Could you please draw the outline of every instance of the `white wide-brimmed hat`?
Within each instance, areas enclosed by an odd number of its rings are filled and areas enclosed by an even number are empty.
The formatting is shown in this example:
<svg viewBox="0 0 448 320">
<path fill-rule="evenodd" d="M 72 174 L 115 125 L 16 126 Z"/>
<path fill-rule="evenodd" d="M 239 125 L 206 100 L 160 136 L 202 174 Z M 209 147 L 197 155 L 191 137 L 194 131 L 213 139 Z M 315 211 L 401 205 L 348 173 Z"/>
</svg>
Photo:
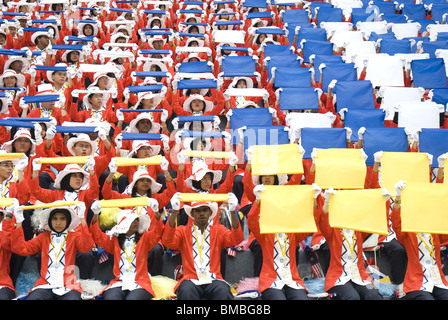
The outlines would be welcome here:
<svg viewBox="0 0 448 320">
<path fill-rule="evenodd" d="M 183 207 L 186 213 L 190 218 L 194 219 L 192 215 L 191 214 L 192 209 L 201 207 L 205 206 L 210 208 L 212 212 L 211 216 L 209 217 L 209 221 L 213 220 L 213 219 L 216 215 L 218 211 L 218 204 L 215 202 L 192 202 L 191 205 L 184 205 Z"/>
<path fill-rule="evenodd" d="M 115 226 L 110 230 L 105 232 L 112 238 L 113 236 L 117 237 L 118 235 L 127 233 L 133 221 L 138 218 L 139 220 L 139 224 L 138 233 L 142 234 L 148 230 L 150 225 L 150 217 L 147 215 L 138 215 L 136 211 L 128 209 L 127 210 L 123 210 L 118 213 L 117 218 L 117 222 Z"/>
<path fill-rule="evenodd" d="M 216 184 L 217 183 L 221 180 L 222 176 L 222 171 L 218 170 L 213 170 L 209 169 L 205 161 L 200 160 L 198 161 L 193 162 L 192 169 L 192 173 L 185 181 L 186 185 L 190 188 L 193 188 L 193 181 L 200 181 L 207 173 L 211 173 L 213 174 L 213 178 L 212 185 Z"/>
<path fill-rule="evenodd" d="M 55 179 L 54 186 L 57 190 L 61 188 L 60 182 L 69 174 L 74 173 L 82 173 L 83 175 L 83 182 L 81 188 L 88 186 L 88 185 L 90 181 L 90 177 L 88 173 L 80 168 L 79 165 L 75 164 L 69 164 L 65 166 L 65 168 L 58 173 Z"/>
<path fill-rule="evenodd" d="M 24 128 L 20 128 L 15 134 L 12 140 L 8 141 L 3 144 L 3 148 L 6 152 L 11 153 L 12 151 L 12 146 L 15 141 L 20 138 L 26 138 L 30 140 L 31 144 L 30 155 L 34 155 L 35 153 L 36 143 L 34 139 L 33 139 L 29 130 Z"/>
<path fill-rule="evenodd" d="M 147 140 L 134 140 L 132 143 L 132 148 L 131 152 L 126 156 L 129 158 L 130 158 L 134 157 L 139 149 L 145 146 L 149 146 L 151 149 L 150 157 L 158 155 L 160 151 L 161 147 L 160 145 L 156 145 L 150 144 L 151 143 Z"/>
<path fill-rule="evenodd" d="M 202 110 L 203 113 L 211 111 L 213 108 L 213 102 L 206 99 L 200 94 L 195 94 L 191 95 L 185 100 L 183 104 L 183 108 L 185 111 L 192 112 L 190 105 L 193 100 L 200 100 L 204 102 L 205 106 L 203 112 Z"/>
<path fill-rule="evenodd" d="M 51 231 L 51 229 L 49 225 L 49 220 L 52 213 L 61 209 L 63 209 L 67 210 L 70 216 L 70 223 L 67 227 L 66 230 L 72 230 L 74 229 L 80 224 L 81 220 L 80 220 L 72 206 L 63 206 L 59 207 L 55 207 L 49 208 L 42 210 L 39 214 L 39 223 L 40 221 L 39 229 L 41 229 L 45 231 Z M 55 203 L 60 202 L 64 202 L 61 200 L 57 200 L 59 201 L 55 201 Z"/>
<path fill-rule="evenodd" d="M 7 77 L 15 77 L 17 81 L 17 82 L 16 86 L 19 87 L 23 87 L 23 86 L 25 82 L 25 76 L 21 74 L 16 73 L 15 71 L 11 69 L 6 69 L 0 77 L 0 86 L 4 87 L 4 81 L 3 79 Z"/>
<path fill-rule="evenodd" d="M 139 179 L 147 178 L 151 180 L 151 187 L 150 185 L 151 194 L 155 194 L 159 192 L 162 187 L 162 185 L 161 184 L 156 182 L 156 180 L 152 177 L 150 175 L 147 170 L 143 170 L 141 169 L 136 171 L 133 175 L 133 179 L 132 181 L 125 190 L 124 193 L 130 195 L 132 194 L 132 190 Z"/>
<path fill-rule="evenodd" d="M 94 140 L 93 142 L 88 135 L 84 133 L 82 133 L 78 135 L 78 136 L 70 138 L 67 143 L 67 148 L 70 153 L 74 156 L 75 156 L 75 153 L 73 149 L 76 143 L 79 142 L 85 142 L 90 144 L 92 148 L 92 153 L 89 155 L 93 155 L 95 152 L 97 148 L 97 144 Z"/>
<path fill-rule="evenodd" d="M 159 123 L 153 121 L 152 116 L 146 112 L 143 112 L 138 115 L 135 119 L 131 120 L 130 124 L 129 125 L 129 132 L 132 133 L 138 133 L 138 131 L 136 127 L 139 121 L 145 119 L 147 119 L 151 121 L 152 125 L 150 131 L 147 133 L 159 133 L 161 126 Z"/>
</svg>

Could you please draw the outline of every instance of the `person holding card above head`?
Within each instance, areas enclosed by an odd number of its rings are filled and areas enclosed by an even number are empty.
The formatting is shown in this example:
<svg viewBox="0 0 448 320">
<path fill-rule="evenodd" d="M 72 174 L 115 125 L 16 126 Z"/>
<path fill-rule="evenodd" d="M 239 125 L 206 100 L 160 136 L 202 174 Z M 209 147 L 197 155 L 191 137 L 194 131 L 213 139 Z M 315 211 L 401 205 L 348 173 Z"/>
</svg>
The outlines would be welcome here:
<svg viewBox="0 0 448 320">
<path fill-rule="evenodd" d="M 402 232 L 401 205 L 401 195 L 402 191 L 406 186 L 406 181 L 401 180 L 395 185 L 396 195 L 391 214 L 392 222 L 397 235 L 397 239 L 402 243 L 406 250 L 408 258 L 408 263 L 403 285 L 404 296 L 403 300 L 448 300 L 448 283 L 442 270 L 440 250 L 441 244 L 448 241 L 448 235 L 434 234 L 426 232 Z"/>
<path fill-rule="evenodd" d="M 298 272 L 297 265 L 296 249 L 300 242 L 306 239 L 309 235 L 305 233 L 268 233 L 262 234 L 260 231 L 260 193 L 266 190 L 262 183 L 254 188 L 253 192 L 256 198 L 248 215 L 248 225 L 250 229 L 254 234 L 261 247 L 262 253 L 262 265 L 259 277 L 259 285 L 258 290 L 261 294 L 262 300 L 308 300 L 307 291 Z M 321 189 L 315 184 L 312 189 L 315 190 L 315 199 L 320 195 Z M 319 209 L 315 200 L 314 208 L 316 217 Z"/>
<path fill-rule="evenodd" d="M 221 249 L 234 246 L 243 241 L 244 236 L 235 210 L 238 203 L 237 197 L 230 193 L 229 204 L 232 226 L 231 231 L 222 225 L 213 223 L 214 218 L 218 212 L 218 204 L 214 202 L 193 202 L 189 205 L 183 206 L 190 219 L 188 225 L 176 226 L 177 215 L 181 206 L 179 194 L 175 194 L 171 201 L 173 211 L 164 229 L 162 241 L 166 247 L 180 250 L 182 256 L 183 276 L 174 289 L 179 300 L 198 300 L 202 299 L 229 300 L 233 299 L 229 284 L 224 281 L 220 272 L 221 256 Z"/>
<path fill-rule="evenodd" d="M 41 253 L 41 258 L 40 277 L 35 284 L 27 296 L 27 300 L 81 300 L 81 296 L 82 288 L 76 277 L 75 259 L 77 252 L 87 252 L 92 249 L 94 243 L 84 217 L 86 208 L 84 202 L 80 202 L 74 206 L 64 206 L 46 209 L 40 213 L 40 226 L 44 231 L 37 236 L 30 240 L 25 241 L 21 224 L 23 220 L 23 214 L 21 209 L 18 205 L 14 210 L 14 215 L 16 223 L 16 227 L 11 234 L 12 238 L 11 245 L 12 251 L 17 254 L 28 256 Z"/>
<path fill-rule="evenodd" d="M 329 199 L 331 194 L 336 192 L 333 188 L 325 189 L 323 196 L 325 200 L 324 201 L 321 214 L 318 220 L 319 228 L 329 245 L 331 258 L 325 281 L 325 291 L 334 295 L 333 299 L 344 300 L 383 300 L 382 296 L 374 285 L 372 280 L 368 274 L 364 265 L 363 252 L 363 243 L 364 233 L 350 229 L 331 227 L 329 221 Z"/>
<path fill-rule="evenodd" d="M 117 223 L 111 230 L 106 233 L 102 232 L 99 226 L 99 222 L 101 210 L 101 203 L 97 201 L 93 203 L 92 208 L 94 215 L 90 229 L 93 237 L 96 243 L 114 256 L 114 263 L 113 272 L 115 277 L 105 289 L 101 293 L 105 300 L 150 300 L 156 296 L 151 284 L 150 275 L 148 272 L 147 259 L 149 252 L 158 242 L 162 234 L 163 225 L 159 211 L 157 210 L 158 204 L 154 208 L 152 215 L 155 217 L 151 221 L 149 215 L 138 215 L 136 211 L 132 210 L 122 210 L 117 217 Z M 153 200 L 148 205 L 153 205 Z"/>
</svg>

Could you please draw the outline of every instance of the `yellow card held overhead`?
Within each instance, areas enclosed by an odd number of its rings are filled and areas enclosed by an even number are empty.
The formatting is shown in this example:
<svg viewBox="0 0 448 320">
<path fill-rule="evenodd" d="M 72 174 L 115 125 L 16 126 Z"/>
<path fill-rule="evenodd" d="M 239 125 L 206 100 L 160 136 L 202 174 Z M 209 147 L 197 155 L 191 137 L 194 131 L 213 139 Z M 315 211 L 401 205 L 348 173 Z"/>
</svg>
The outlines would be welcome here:
<svg viewBox="0 0 448 320">
<path fill-rule="evenodd" d="M 345 228 L 365 232 L 386 235 L 389 233 L 388 226 L 388 216 L 386 208 L 386 196 L 382 194 L 382 189 L 362 189 L 358 190 L 339 190 L 334 194 L 330 194 L 329 209 L 329 222 L 331 227 L 338 228 Z"/>
<path fill-rule="evenodd" d="M 160 155 L 156 155 L 156 156 L 145 158 L 131 158 L 119 157 L 115 157 L 116 163 L 118 167 L 123 166 L 127 166 L 148 165 L 159 165 L 161 164 L 162 156 Z"/>
<path fill-rule="evenodd" d="M 362 149 L 353 149 L 332 148 L 328 149 L 318 149 L 315 159 L 315 165 L 316 169 L 315 178 L 315 183 L 324 190 L 331 187 L 335 189 L 360 189 L 364 188 L 367 169 L 365 161 L 361 156 L 362 154 Z"/>
<path fill-rule="evenodd" d="M 102 210 L 104 208 L 131 208 L 135 206 L 146 206 L 148 203 L 149 198 L 147 197 L 132 197 L 134 198 L 113 199 L 106 199 L 100 200 Z"/>
<path fill-rule="evenodd" d="M 399 180 L 404 180 L 408 183 L 416 182 L 421 183 L 426 183 L 430 181 L 430 169 L 428 157 L 425 153 L 409 152 L 383 152 L 381 159 L 381 186 L 386 189 L 395 197 L 395 185 Z"/>
<path fill-rule="evenodd" d="M 88 158 L 87 156 L 68 156 L 66 157 L 42 157 L 38 162 L 42 164 L 70 164 L 74 163 L 77 164 L 86 163 L 86 162 Z"/>
<path fill-rule="evenodd" d="M 14 198 L 1 197 L 0 200 L 0 207 L 7 207 L 11 205 L 12 205 Z"/>
<path fill-rule="evenodd" d="M 448 234 L 448 227 L 446 213 L 448 206 L 448 187 L 446 184 L 425 182 L 427 183 L 418 183 L 408 182 L 402 191 L 401 196 L 401 227 L 403 232 L 416 232 L 440 234 Z"/>
<path fill-rule="evenodd" d="M 56 201 L 52 203 L 39 203 L 34 205 L 22 206 L 21 207 L 23 210 L 40 209 L 52 208 L 63 207 L 78 205 L 79 201 Z"/>
<path fill-rule="evenodd" d="M 21 158 L 26 154 L 22 153 L 1 153 L 0 155 L 0 159 L 3 161 L 10 159 L 19 159 Z"/>
<path fill-rule="evenodd" d="M 218 151 L 207 151 L 189 150 L 185 150 L 185 153 L 187 157 L 207 158 L 224 159 L 228 159 L 232 156 L 230 152 Z"/>
<path fill-rule="evenodd" d="M 315 192 L 310 185 L 300 185 L 270 186 L 266 185 L 264 190 L 260 195 L 261 199 L 260 208 L 260 232 L 264 234 L 269 233 L 310 233 L 317 232 L 317 229 L 314 218 L 314 196 Z"/>
<path fill-rule="evenodd" d="M 299 152 L 297 144 L 284 144 L 282 145 L 254 145 L 251 157 L 251 169 L 253 175 L 264 175 L 287 174 L 300 174 L 304 172 L 303 168 L 302 157 Z"/>
</svg>

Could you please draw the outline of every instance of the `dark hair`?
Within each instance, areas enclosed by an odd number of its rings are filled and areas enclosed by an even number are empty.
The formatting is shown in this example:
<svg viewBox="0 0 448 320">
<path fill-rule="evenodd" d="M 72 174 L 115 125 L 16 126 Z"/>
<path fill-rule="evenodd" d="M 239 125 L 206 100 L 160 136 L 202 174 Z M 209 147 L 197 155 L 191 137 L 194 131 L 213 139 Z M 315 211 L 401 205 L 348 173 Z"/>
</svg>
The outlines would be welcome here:
<svg viewBox="0 0 448 320">
<path fill-rule="evenodd" d="M 126 238 L 126 235 L 124 234 L 119 234 L 117 237 L 119 245 L 119 246 L 123 251 L 124 249 L 124 242 Z M 135 240 L 137 244 L 140 239 L 141 235 L 137 232 L 135 232 Z"/>
<path fill-rule="evenodd" d="M 274 185 L 279 185 L 279 180 L 278 175 L 274 175 Z M 259 178 L 259 184 L 262 184 L 261 178 L 262 180 L 263 175 L 260 175 Z"/>
<path fill-rule="evenodd" d="M 199 143 L 200 143 L 204 146 L 206 146 L 206 140 L 203 139 L 199 137 L 198 138 L 194 138 L 191 142 L 190 145 L 190 149 L 192 150 L 196 150 Z"/>
<path fill-rule="evenodd" d="M 199 180 L 192 180 L 192 185 L 195 189 L 205 191 L 209 191 L 207 190 L 202 189 L 201 185 L 201 181 Z M 208 172 L 203 176 L 205 177 L 206 175 L 210 175 L 212 181 L 213 181 L 214 175 L 212 172 Z"/>
<path fill-rule="evenodd" d="M 60 187 L 61 189 L 66 191 L 71 192 L 76 191 L 70 185 L 70 179 L 73 174 L 74 173 L 69 173 L 62 179 L 60 183 Z"/>
<path fill-rule="evenodd" d="M 71 214 L 69 210 L 64 208 L 56 208 L 50 212 L 48 219 L 48 224 L 49 228 L 53 231 L 55 231 L 52 226 L 51 221 L 54 215 L 58 213 L 61 213 L 65 215 L 67 222 L 66 229 L 70 226 L 71 222 Z"/>
<path fill-rule="evenodd" d="M 135 187 L 135 184 L 131 191 L 131 197 L 137 197 L 136 185 Z M 151 192 L 151 188 L 150 187 L 146 193 L 146 196 L 150 198 L 151 198 L 152 194 Z"/>
</svg>

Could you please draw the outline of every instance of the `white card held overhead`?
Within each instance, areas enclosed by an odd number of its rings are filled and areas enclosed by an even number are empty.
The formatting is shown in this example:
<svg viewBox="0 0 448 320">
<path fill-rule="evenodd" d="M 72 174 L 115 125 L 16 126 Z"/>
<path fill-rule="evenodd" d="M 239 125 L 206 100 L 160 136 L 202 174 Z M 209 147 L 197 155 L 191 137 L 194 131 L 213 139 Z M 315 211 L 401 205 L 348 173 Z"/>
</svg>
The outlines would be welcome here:
<svg viewBox="0 0 448 320">
<path fill-rule="evenodd" d="M 212 33 L 213 38 L 214 42 L 219 42 L 217 43 L 224 42 L 228 42 L 238 44 L 244 44 L 245 42 L 245 33 L 244 31 L 234 30 L 214 30 Z"/>
<path fill-rule="evenodd" d="M 429 101 L 427 102 L 403 102 L 398 105 L 398 126 L 408 128 L 413 130 L 417 129 L 426 128 L 440 128 L 440 113 L 443 112 L 443 105 L 438 104 L 434 102 Z"/>
</svg>

